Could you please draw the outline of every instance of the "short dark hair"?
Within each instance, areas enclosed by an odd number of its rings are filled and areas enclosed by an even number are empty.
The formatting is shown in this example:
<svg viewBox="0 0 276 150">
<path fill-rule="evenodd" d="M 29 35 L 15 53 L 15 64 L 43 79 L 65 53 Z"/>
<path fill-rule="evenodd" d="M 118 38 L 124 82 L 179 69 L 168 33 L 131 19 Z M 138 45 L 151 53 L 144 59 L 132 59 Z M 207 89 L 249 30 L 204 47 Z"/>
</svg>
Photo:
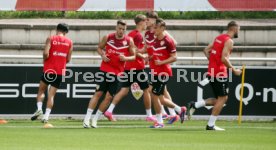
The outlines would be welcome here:
<svg viewBox="0 0 276 150">
<path fill-rule="evenodd" d="M 148 18 L 151 18 L 158 19 L 158 13 L 154 11 L 148 11 L 146 14 L 147 19 Z"/>
<path fill-rule="evenodd" d="M 165 22 L 162 18 L 158 18 L 157 20 L 156 18 L 156 25 L 160 25 L 161 26 L 166 27 L 166 23 Z"/>
<path fill-rule="evenodd" d="M 236 21 L 230 21 L 227 26 L 227 28 L 228 30 L 233 27 L 238 27 L 239 26 Z"/>
<path fill-rule="evenodd" d="M 142 21 L 145 21 L 147 18 L 145 15 L 139 14 L 135 16 L 137 17 L 134 18 L 135 24 L 137 24 Z"/>
<path fill-rule="evenodd" d="M 120 20 L 117 21 L 117 25 L 120 25 L 118 24 L 125 26 L 127 25 L 126 21 L 120 19 Z"/>
<path fill-rule="evenodd" d="M 65 23 L 59 23 L 57 26 L 56 30 L 59 31 L 63 32 L 64 33 L 68 33 L 69 31 L 69 25 Z"/>
</svg>

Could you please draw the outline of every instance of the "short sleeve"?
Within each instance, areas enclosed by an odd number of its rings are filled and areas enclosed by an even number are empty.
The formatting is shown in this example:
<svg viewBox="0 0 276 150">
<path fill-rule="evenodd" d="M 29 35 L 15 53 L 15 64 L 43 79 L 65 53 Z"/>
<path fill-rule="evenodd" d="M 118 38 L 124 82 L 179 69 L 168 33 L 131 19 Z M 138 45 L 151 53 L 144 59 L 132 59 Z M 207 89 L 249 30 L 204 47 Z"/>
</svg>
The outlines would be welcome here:
<svg viewBox="0 0 276 150">
<path fill-rule="evenodd" d="M 167 51 L 168 49 L 169 53 L 173 53 L 176 52 L 176 46 L 174 42 L 172 42 L 174 41 L 168 38 L 167 43 Z"/>
<path fill-rule="evenodd" d="M 133 38 L 135 46 L 139 49 L 143 48 L 143 36 L 141 34 L 137 34 L 134 38 L 134 40 Z"/>
</svg>

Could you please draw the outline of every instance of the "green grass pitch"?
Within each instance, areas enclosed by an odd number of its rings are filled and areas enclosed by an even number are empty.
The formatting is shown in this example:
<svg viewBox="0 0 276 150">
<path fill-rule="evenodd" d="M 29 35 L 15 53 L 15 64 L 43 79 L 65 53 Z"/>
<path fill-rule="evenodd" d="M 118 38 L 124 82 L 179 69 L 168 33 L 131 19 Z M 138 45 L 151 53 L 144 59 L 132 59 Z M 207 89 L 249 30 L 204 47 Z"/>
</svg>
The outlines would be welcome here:
<svg viewBox="0 0 276 150">
<path fill-rule="evenodd" d="M 211 131 L 205 131 L 206 121 L 187 121 L 183 124 L 177 123 L 173 125 L 167 125 L 162 129 L 152 129 L 148 128 L 151 124 L 144 121 L 125 121 L 109 122 L 104 120 L 99 121 L 97 129 L 86 129 L 82 128 L 82 120 L 51 120 L 51 124 L 53 124 L 55 128 L 47 129 L 43 129 L 43 124 L 38 121 L 32 122 L 28 120 L 8 120 L 9 124 L 0 125 L 0 150 L 276 150 L 276 122 L 243 122 L 242 125 L 238 125 L 236 121 L 217 121 L 217 125 L 226 129 L 226 131 L 217 132 Z"/>
</svg>

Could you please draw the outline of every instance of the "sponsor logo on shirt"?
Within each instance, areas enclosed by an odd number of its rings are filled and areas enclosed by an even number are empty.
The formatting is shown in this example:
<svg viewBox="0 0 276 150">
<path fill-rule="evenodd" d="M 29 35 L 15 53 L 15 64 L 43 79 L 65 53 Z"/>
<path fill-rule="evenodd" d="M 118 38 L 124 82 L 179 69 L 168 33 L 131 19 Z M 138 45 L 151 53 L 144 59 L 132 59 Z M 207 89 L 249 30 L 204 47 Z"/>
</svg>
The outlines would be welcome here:
<svg viewBox="0 0 276 150">
<path fill-rule="evenodd" d="M 69 48 L 69 43 L 60 42 L 56 41 L 53 41 L 53 45 L 61 45 L 68 46 Z"/>
<path fill-rule="evenodd" d="M 67 54 L 65 53 L 54 51 L 53 54 L 55 56 L 67 57 Z"/>
<path fill-rule="evenodd" d="M 153 55 L 158 56 L 163 56 L 163 54 L 161 53 L 153 53 Z"/>
<path fill-rule="evenodd" d="M 223 42 L 217 39 L 214 41 L 221 44 Z"/>
<path fill-rule="evenodd" d="M 111 49 L 108 49 L 108 53 L 111 54 L 111 53 L 119 55 L 124 55 L 124 53 L 123 52 L 119 52 L 115 50 Z"/>
<path fill-rule="evenodd" d="M 114 40 L 110 40 L 109 43 L 114 44 Z"/>
</svg>

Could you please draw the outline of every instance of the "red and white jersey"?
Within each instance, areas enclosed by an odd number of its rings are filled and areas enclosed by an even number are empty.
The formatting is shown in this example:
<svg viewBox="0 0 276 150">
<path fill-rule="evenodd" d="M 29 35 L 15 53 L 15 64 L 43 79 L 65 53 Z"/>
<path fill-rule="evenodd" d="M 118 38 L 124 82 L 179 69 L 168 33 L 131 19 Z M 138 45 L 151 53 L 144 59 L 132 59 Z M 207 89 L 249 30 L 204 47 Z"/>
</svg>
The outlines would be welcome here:
<svg viewBox="0 0 276 150">
<path fill-rule="evenodd" d="M 230 36 L 227 34 L 222 34 L 218 36 L 214 39 L 213 46 L 210 52 L 209 62 L 208 69 L 208 75 L 212 77 L 228 77 L 227 67 L 222 63 L 221 59 L 224 46 L 225 42 L 230 39 Z"/>
<path fill-rule="evenodd" d="M 143 70 L 145 67 L 145 63 L 144 59 L 136 56 L 136 59 L 134 61 L 130 61 L 126 62 L 125 66 L 125 70 Z M 138 51 L 144 47 L 143 38 L 142 34 L 137 30 L 133 30 L 127 35 L 132 38 L 136 47 L 137 47 L 137 51 Z"/>
<path fill-rule="evenodd" d="M 68 38 L 64 36 L 60 36 L 56 35 L 50 37 L 50 43 L 49 58 L 44 61 L 44 65 L 43 72 L 46 73 L 51 73 L 59 75 L 65 75 L 65 72 L 67 60 L 67 56 L 69 53 L 72 46 L 72 41 Z"/>
<path fill-rule="evenodd" d="M 159 75 L 166 74 L 170 76 L 172 76 L 172 70 L 170 64 L 160 65 L 159 66 L 155 65 L 155 61 L 158 60 L 162 61 L 167 59 L 169 58 L 171 53 L 175 53 L 176 51 L 176 47 L 173 40 L 168 36 L 166 34 L 165 37 L 161 40 L 159 40 L 156 38 L 152 46 L 149 51 L 149 55 L 151 55 L 151 62 L 150 67 L 153 72 L 154 75 Z"/>
<path fill-rule="evenodd" d="M 154 32 L 153 32 L 149 30 L 145 32 L 145 39 L 146 45 L 150 46 L 149 47 L 153 45 L 154 44 L 155 36 Z"/>
<path fill-rule="evenodd" d="M 124 61 L 120 61 L 119 55 L 129 56 L 129 49 L 130 41 L 130 37 L 125 35 L 122 39 L 117 39 L 114 33 L 108 35 L 107 39 L 106 48 L 105 46 L 106 52 L 105 51 L 106 56 L 111 60 L 108 62 L 106 62 L 102 61 L 100 68 L 100 70 L 104 72 L 113 74 L 117 75 L 124 71 L 125 62 Z"/>
<path fill-rule="evenodd" d="M 154 32 L 153 32 L 149 30 L 145 32 L 145 42 L 147 46 L 147 52 L 150 59 L 152 56 L 152 50 L 151 46 L 153 46 L 155 38 L 156 38 Z M 154 62 L 151 58 L 149 61 L 149 65 L 151 69 L 152 67 Z"/>
</svg>

